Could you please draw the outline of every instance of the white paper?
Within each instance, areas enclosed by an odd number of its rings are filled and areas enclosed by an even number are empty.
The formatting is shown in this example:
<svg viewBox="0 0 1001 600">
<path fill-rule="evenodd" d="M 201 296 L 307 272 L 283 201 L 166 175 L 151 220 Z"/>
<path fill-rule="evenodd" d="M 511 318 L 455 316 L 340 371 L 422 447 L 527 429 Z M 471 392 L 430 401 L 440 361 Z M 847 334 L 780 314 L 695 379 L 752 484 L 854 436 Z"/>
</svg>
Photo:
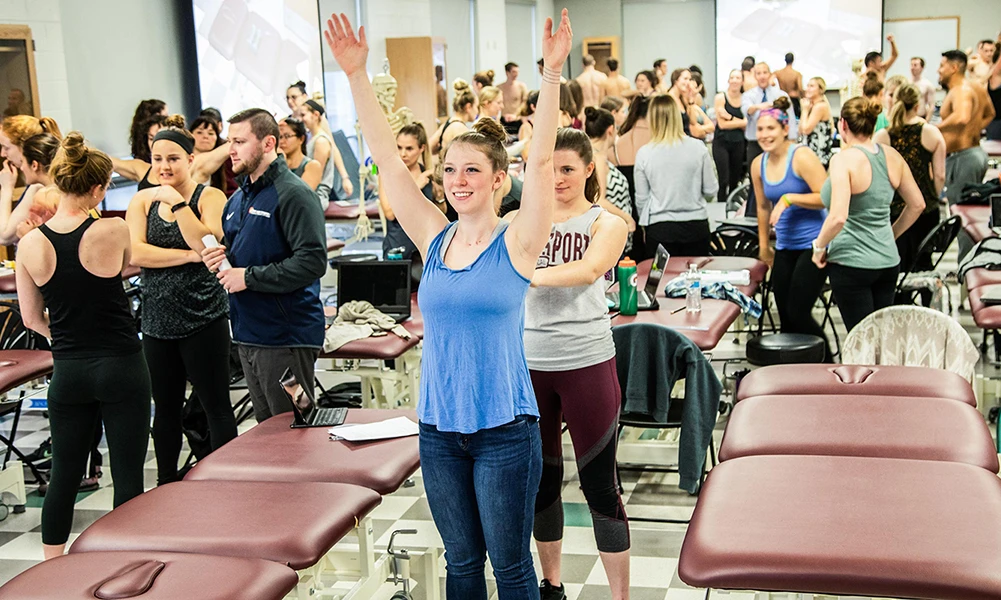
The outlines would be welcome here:
<svg viewBox="0 0 1001 600">
<path fill-rule="evenodd" d="M 329 432 L 331 437 L 351 441 L 367 441 L 400 438 L 419 434 L 419 426 L 407 417 L 397 417 L 382 421 L 362 424 L 348 424 L 330 428 Z"/>
</svg>

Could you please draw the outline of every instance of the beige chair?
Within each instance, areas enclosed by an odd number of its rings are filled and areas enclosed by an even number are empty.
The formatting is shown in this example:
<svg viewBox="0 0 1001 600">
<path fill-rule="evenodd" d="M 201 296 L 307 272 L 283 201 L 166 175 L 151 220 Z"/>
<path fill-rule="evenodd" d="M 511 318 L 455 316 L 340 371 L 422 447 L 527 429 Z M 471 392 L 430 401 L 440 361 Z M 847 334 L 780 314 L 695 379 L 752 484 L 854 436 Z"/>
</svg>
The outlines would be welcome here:
<svg viewBox="0 0 1001 600">
<path fill-rule="evenodd" d="M 927 308 L 915 306 L 891 306 L 871 314 L 858 324 L 849 334 L 842 348 L 842 363 L 847 364 L 921 366 L 944 369 L 956 373 L 972 383 L 975 377 L 974 368 L 980 357 L 980 353 L 967 332 L 958 322 L 946 314 Z"/>
</svg>

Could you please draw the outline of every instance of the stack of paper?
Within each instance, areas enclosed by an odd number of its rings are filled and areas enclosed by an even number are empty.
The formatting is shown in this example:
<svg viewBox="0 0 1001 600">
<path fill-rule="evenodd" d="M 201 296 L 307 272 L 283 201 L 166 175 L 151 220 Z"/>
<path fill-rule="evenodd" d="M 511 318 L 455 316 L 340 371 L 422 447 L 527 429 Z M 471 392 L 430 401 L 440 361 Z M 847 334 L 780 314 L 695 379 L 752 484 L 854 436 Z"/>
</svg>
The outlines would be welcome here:
<svg viewBox="0 0 1001 600">
<path fill-rule="evenodd" d="M 371 441 L 411 436 L 419 433 L 418 425 L 406 417 L 397 417 L 382 421 L 362 424 L 347 424 L 334 427 L 329 430 L 331 439 L 353 441 Z"/>
</svg>

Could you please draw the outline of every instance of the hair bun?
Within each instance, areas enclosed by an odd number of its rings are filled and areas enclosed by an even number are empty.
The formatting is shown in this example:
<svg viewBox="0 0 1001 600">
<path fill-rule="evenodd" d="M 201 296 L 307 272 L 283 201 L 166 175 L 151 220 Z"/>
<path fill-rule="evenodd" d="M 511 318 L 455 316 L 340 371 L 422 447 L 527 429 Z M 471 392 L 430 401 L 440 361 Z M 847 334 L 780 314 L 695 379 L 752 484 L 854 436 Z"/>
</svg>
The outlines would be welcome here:
<svg viewBox="0 0 1001 600">
<path fill-rule="evenodd" d="M 470 86 L 468 82 L 460 78 L 456 78 L 453 83 L 453 88 L 455 92 L 460 93 L 465 91 L 470 90 Z"/>
<path fill-rule="evenodd" d="M 63 139 L 60 146 L 64 157 L 63 163 L 68 167 L 73 168 L 80 168 L 86 163 L 89 150 L 86 145 L 83 135 L 80 132 L 74 131 L 66 135 Z"/>
<path fill-rule="evenodd" d="M 495 76 L 495 71 L 491 69 L 487 71 L 486 72 L 487 77 L 491 80 L 493 80 Z"/>
<path fill-rule="evenodd" d="M 863 114 L 866 118 L 871 119 L 875 121 L 883 110 L 882 104 L 876 101 L 872 101 L 866 103 L 863 110 Z"/>
<path fill-rule="evenodd" d="M 598 108 L 591 106 L 587 106 L 584 110 L 585 117 L 589 120 L 593 120 L 598 114 Z"/>
<path fill-rule="evenodd" d="M 503 145 L 507 139 L 507 133 L 497 120 L 490 118 L 481 118 L 474 124 L 473 129 L 477 133 L 496 140 Z"/>
<path fill-rule="evenodd" d="M 774 100 L 772 104 L 774 108 L 784 111 L 789 111 L 787 110 L 791 107 L 791 103 L 789 98 L 785 96 L 780 96 Z"/>
<path fill-rule="evenodd" d="M 175 127 L 179 129 L 185 129 L 185 125 L 186 125 L 184 116 L 179 114 L 169 115 L 164 121 L 163 124 L 164 127 Z"/>
</svg>

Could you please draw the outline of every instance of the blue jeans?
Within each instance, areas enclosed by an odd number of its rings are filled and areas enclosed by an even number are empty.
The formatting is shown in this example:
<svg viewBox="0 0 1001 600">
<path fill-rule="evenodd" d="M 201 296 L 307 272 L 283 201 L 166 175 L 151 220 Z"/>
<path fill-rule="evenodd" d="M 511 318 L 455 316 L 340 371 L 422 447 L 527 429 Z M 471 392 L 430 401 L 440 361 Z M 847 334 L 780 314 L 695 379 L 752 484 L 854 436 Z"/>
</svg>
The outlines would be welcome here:
<svg viewBox="0 0 1001 600">
<path fill-rule="evenodd" d="M 519 416 L 512 423 L 470 434 L 442 432 L 432 425 L 420 424 L 420 451 L 422 472 L 430 509 L 445 546 L 447 567 L 446 600 L 487 600 L 484 564 L 488 553 L 494 571 L 500 600 L 538 600 L 540 596 L 530 548 L 536 499 L 542 471 L 541 440 L 537 419 L 532 416 Z"/>
</svg>

